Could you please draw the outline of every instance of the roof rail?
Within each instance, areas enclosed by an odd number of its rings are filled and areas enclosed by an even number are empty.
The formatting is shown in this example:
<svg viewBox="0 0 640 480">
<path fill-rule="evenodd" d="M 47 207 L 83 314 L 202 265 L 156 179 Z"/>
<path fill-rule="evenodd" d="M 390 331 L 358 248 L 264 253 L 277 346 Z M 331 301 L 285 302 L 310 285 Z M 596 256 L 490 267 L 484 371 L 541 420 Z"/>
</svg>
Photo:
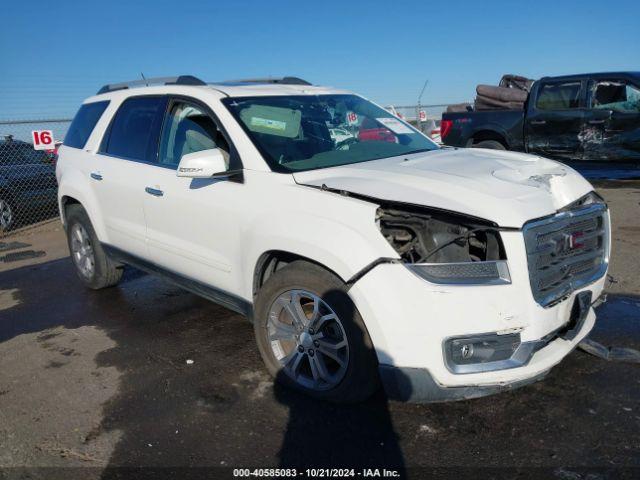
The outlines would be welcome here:
<svg viewBox="0 0 640 480">
<path fill-rule="evenodd" d="M 251 78 L 247 79 L 229 80 L 218 83 L 225 84 L 235 84 L 233 83 L 241 84 L 245 83 L 270 84 L 301 85 L 312 85 L 311 83 L 305 80 L 298 77 L 290 76 L 284 76 L 286 77 L 276 78 L 271 77 L 267 78 Z"/>
<path fill-rule="evenodd" d="M 198 78 L 190 75 L 184 75 L 176 77 L 160 77 L 145 79 L 131 81 L 104 85 L 97 93 L 97 95 L 124 89 L 141 86 L 148 86 L 152 84 L 169 85 L 206 85 L 206 83 Z"/>
</svg>

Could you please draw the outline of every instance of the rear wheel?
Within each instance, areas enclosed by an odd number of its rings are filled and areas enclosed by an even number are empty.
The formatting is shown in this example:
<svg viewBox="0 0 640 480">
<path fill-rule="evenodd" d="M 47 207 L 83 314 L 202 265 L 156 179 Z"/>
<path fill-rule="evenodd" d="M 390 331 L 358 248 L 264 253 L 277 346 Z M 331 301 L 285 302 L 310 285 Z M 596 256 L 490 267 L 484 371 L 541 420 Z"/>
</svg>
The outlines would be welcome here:
<svg viewBox="0 0 640 480">
<path fill-rule="evenodd" d="M 341 403 L 354 403 L 368 398 L 378 386 L 377 362 L 372 344 L 361 317 L 347 293 L 346 287 L 340 279 L 317 265 L 302 261 L 296 261 L 273 274 L 262 287 L 257 296 L 254 323 L 256 338 L 260 353 L 268 369 L 277 381 L 315 397 Z"/>
<path fill-rule="evenodd" d="M 123 268 L 114 263 L 107 255 L 101 245 L 85 210 L 80 205 L 70 205 L 66 211 L 67 237 L 70 253 L 78 276 L 88 288 L 97 289 L 109 287 L 117 284 L 122 276 Z"/>
<path fill-rule="evenodd" d="M 484 140 L 472 145 L 473 148 L 495 149 L 498 150 L 506 150 L 505 146 L 501 143 L 499 141 L 493 140 Z"/>
</svg>

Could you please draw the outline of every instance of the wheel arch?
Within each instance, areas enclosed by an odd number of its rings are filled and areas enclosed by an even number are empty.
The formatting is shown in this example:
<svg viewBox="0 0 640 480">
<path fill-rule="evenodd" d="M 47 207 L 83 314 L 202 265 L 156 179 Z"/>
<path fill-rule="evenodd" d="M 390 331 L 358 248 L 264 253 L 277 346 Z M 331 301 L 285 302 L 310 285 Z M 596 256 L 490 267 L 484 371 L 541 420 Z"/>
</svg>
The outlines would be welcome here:
<svg viewBox="0 0 640 480">
<path fill-rule="evenodd" d="M 509 149 L 509 146 L 506 135 L 495 130 L 491 129 L 481 129 L 473 133 L 472 138 L 472 145 L 476 144 L 483 141 L 490 140 L 496 141 L 500 143 L 507 149 Z"/>
<path fill-rule="evenodd" d="M 62 223 L 66 226 L 67 210 L 68 207 L 75 204 L 76 205 L 82 206 L 81 202 L 77 199 L 69 195 L 63 195 L 60 199 L 60 206 L 59 210 Z"/>
<path fill-rule="evenodd" d="M 99 240 L 103 242 L 107 240 L 106 230 L 104 224 L 99 208 L 97 200 L 86 180 L 79 172 L 71 171 L 65 173 L 60 182 L 58 196 L 58 203 L 62 222 L 66 227 L 66 217 L 65 210 L 69 205 L 78 204 L 86 211 Z"/>
<path fill-rule="evenodd" d="M 255 264 L 252 280 L 252 287 L 253 299 L 255 297 L 262 286 L 272 274 L 287 265 L 295 261 L 304 261 L 318 266 L 339 278 L 344 282 L 348 281 L 330 268 L 320 262 L 306 256 L 293 252 L 282 250 L 269 250 L 260 255 Z"/>
</svg>

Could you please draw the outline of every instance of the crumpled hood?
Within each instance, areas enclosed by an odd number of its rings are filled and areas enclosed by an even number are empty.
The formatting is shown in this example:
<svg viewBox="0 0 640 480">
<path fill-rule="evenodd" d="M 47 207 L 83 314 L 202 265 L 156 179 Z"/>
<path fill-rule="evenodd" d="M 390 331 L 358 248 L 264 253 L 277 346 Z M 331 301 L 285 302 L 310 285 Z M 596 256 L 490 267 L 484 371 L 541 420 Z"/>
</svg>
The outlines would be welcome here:
<svg viewBox="0 0 640 480">
<path fill-rule="evenodd" d="M 435 151 L 304 172 L 294 173 L 295 180 L 298 184 L 329 187 L 382 200 L 394 201 L 438 208 L 466 214 L 492 221 L 500 226 L 520 228 L 528 220 L 549 215 L 593 190 L 592 186 L 580 175 L 569 167 L 557 162 L 532 155 L 483 149 L 444 149 Z"/>
</svg>

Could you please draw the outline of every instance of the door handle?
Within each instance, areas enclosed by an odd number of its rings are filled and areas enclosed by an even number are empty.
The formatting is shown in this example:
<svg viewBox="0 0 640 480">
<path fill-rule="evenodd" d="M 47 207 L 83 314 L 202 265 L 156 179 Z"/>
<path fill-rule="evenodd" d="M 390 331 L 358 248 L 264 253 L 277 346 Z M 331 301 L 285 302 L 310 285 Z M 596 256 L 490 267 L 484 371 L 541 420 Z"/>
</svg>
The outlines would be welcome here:
<svg viewBox="0 0 640 480">
<path fill-rule="evenodd" d="M 101 174 L 96 172 L 91 172 L 90 175 L 91 178 L 95 180 L 99 181 L 103 180 L 103 178 Z"/>
<path fill-rule="evenodd" d="M 601 120 L 591 120 L 587 122 L 591 125 L 600 125 L 605 123 L 605 120 L 603 119 L 599 119 Z"/>
<path fill-rule="evenodd" d="M 161 190 L 149 187 L 145 187 L 145 192 L 151 195 L 159 197 L 163 196 L 163 191 Z"/>
<path fill-rule="evenodd" d="M 532 120 L 530 123 L 533 125 L 542 125 L 546 124 L 546 121 L 544 120 Z"/>
</svg>

